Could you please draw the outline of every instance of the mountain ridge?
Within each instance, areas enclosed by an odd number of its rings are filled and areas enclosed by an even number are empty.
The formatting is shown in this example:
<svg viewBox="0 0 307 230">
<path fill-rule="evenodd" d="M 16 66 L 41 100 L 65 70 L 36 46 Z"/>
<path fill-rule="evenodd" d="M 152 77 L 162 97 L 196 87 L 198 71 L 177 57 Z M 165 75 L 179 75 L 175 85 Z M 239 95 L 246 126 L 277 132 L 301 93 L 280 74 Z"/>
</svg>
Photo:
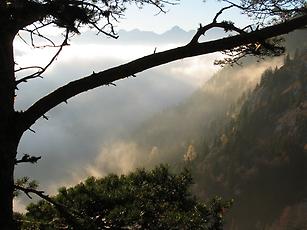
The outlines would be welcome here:
<svg viewBox="0 0 307 230">
<path fill-rule="evenodd" d="M 201 160 L 196 161 L 193 170 L 198 176 L 203 176 L 198 188 L 205 187 L 204 196 L 220 195 L 235 198 L 238 204 L 233 210 L 231 222 L 238 226 L 230 229 L 280 229 L 270 226 L 283 212 L 286 207 L 304 203 L 307 196 L 307 183 L 299 178 L 307 177 L 307 90 L 307 65 L 306 52 L 297 53 L 292 60 L 287 56 L 282 67 L 268 70 L 263 74 L 260 82 L 252 92 L 246 97 L 245 101 L 236 112 L 229 111 L 229 114 L 234 113 L 236 114 L 228 119 L 227 125 L 222 129 Z M 307 212 L 298 214 L 292 218 L 297 220 L 288 229 L 294 229 L 299 224 L 307 228 L 306 216 Z"/>
</svg>

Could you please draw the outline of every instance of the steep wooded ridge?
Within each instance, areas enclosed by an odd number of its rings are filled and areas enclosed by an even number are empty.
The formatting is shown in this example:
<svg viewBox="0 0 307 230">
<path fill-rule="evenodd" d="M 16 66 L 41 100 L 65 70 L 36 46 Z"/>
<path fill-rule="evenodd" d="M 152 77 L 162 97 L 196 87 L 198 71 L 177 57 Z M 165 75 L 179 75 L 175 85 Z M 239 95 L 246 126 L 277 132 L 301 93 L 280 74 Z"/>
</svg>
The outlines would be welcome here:
<svg viewBox="0 0 307 230">
<path fill-rule="evenodd" d="M 305 41 L 298 42 L 297 38 L 304 37 L 304 30 L 289 35 L 287 42 L 290 54 L 284 57 L 284 64 L 280 67 L 269 68 L 263 74 L 258 84 L 244 84 L 244 81 L 251 80 L 253 71 L 244 72 L 244 68 L 224 69 L 215 76 L 199 91 L 186 101 L 176 107 L 160 113 L 141 126 L 129 137 L 130 141 L 134 139 L 143 153 L 148 152 L 148 164 L 154 164 L 160 161 L 166 161 L 180 167 L 184 165 L 189 167 L 193 172 L 196 182 L 194 190 L 197 195 L 204 198 L 220 195 L 226 198 L 235 198 L 235 204 L 230 213 L 228 224 L 230 229 L 305 229 L 307 225 L 306 221 L 307 211 L 307 184 L 305 179 L 307 175 L 307 53 Z M 248 68 L 253 67 L 250 61 L 244 65 Z M 296 43 L 301 45 L 295 52 Z M 254 86 L 255 90 L 248 90 Z M 244 73 L 243 78 L 239 71 Z"/>
<path fill-rule="evenodd" d="M 229 111 L 230 119 L 228 123 L 209 147 L 202 160 L 197 160 L 192 168 L 198 176 L 202 176 L 198 186 L 200 190 L 205 187 L 204 193 L 210 196 L 217 194 L 235 198 L 237 204 L 233 210 L 233 230 L 237 226 L 241 229 L 262 229 L 266 227 L 270 229 L 280 229 L 275 222 L 275 227 L 269 228 L 270 223 L 277 219 L 280 214 L 282 225 L 288 227 L 283 229 L 305 229 L 307 225 L 306 218 L 307 214 L 306 209 L 307 185 L 306 181 L 307 171 L 307 88 L 307 50 L 301 50 L 296 53 L 292 60 L 288 55 L 282 68 L 266 71 L 263 75 L 261 81 L 254 91 L 249 95 L 238 113 Z M 302 210 L 291 216 L 283 214 L 284 210 L 297 205 L 302 206 Z"/>
</svg>

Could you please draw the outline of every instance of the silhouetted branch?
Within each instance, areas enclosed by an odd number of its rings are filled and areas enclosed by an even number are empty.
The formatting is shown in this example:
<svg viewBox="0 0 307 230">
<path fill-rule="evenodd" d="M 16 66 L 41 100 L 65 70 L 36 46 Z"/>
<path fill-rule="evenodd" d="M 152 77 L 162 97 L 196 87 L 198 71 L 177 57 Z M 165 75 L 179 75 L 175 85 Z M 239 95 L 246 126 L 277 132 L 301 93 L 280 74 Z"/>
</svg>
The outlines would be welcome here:
<svg viewBox="0 0 307 230">
<path fill-rule="evenodd" d="M 198 28 L 197 32 L 192 39 L 190 43 L 191 44 L 198 43 L 199 38 L 203 35 L 209 30 L 213 28 L 221 28 L 225 30 L 225 32 L 232 31 L 234 31 L 240 34 L 246 33 L 243 30 L 237 27 L 236 28 L 232 22 L 230 22 L 224 21 L 219 23 L 217 22 L 213 22 L 205 26 L 200 25 L 199 30 Z"/>
<path fill-rule="evenodd" d="M 42 72 L 43 68 L 44 67 L 38 66 L 31 66 L 27 67 L 21 67 L 18 69 L 14 71 L 17 72 L 18 72 L 31 69 L 40 69 Z"/>
<path fill-rule="evenodd" d="M 166 12 L 163 8 L 164 6 L 160 4 L 159 5 L 156 1 L 150 0 L 148 1 L 159 9 L 159 13 L 158 14 L 162 12 L 162 13 L 166 13 Z M 161 1 L 159 2 L 167 4 L 171 5 L 175 5 L 178 4 L 179 0 L 175 0 L 175 2 L 165 1 Z"/>
<path fill-rule="evenodd" d="M 22 191 L 26 196 L 28 196 L 31 200 L 32 198 L 30 194 L 34 194 L 50 203 L 61 213 L 68 223 L 69 224 L 74 228 L 72 229 L 77 229 L 81 230 L 83 229 L 82 226 L 77 220 L 68 210 L 70 210 L 69 208 L 64 205 L 57 202 L 47 195 L 43 194 L 45 193 L 44 191 L 40 191 L 32 188 L 26 188 L 18 185 L 14 185 L 14 189 Z M 84 216 L 82 214 L 74 210 L 73 209 L 74 214 L 76 214 L 80 216 Z"/>
<path fill-rule="evenodd" d="M 47 195 L 44 195 L 44 191 L 39 191 L 32 188 L 25 188 L 21 186 L 17 185 L 14 185 L 15 189 L 18 190 L 22 191 L 26 195 L 31 199 L 32 199 L 32 196 L 29 194 L 32 193 L 49 202 L 51 203 L 55 202 Z"/>
<path fill-rule="evenodd" d="M 34 27 L 34 29 L 24 28 L 20 31 L 24 31 L 29 33 L 31 43 L 32 47 L 37 48 L 53 47 L 57 47 L 57 45 L 49 38 L 45 36 L 40 33 L 40 29 L 41 29 L 47 26 L 53 24 L 50 22 L 45 24 L 43 22 L 42 25 L 38 26 L 37 27 L 35 23 L 32 24 L 32 27 Z M 47 41 L 51 45 L 39 45 L 39 46 L 35 44 L 35 38 L 33 37 L 37 37 Z M 24 43 L 28 44 L 27 42 Z M 21 37 L 21 35 L 18 36 Z"/>
<path fill-rule="evenodd" d="M 45 67 L 29 67 L 18 69 L 20 70 L 32 68 L 39 68 L 40 70 L 32 74 L 22 78 L 18 80 L 16 80 L 16 86 L 21 83 L 23 82 L 27 82 L 28 80 L 37 78 L 38 77 L 42 77 L 41 75 L 47 70 L 56 59 L 59 55 L 63 49 L 63 47 L 68 45 L 68 40 L 69 32 L 67 29 L 65 36 L 65 37 L 61 45 L 60 45 L 58 50 Z"/>
<path fill-rule="evenodd" d="M 180 47 L 161 52 L 156 53 L 137 59 L 126 64 L 121 65 L 98 73 L 94 73 L 89 76 L 71 82 L 64 86 L 59 88 L 53 92 L 39 100 L 24 112 L 22 116 L 23 130 L 28 129 L 38 119 L 51 109 L 61 103 L 78 94 L 103 85 L 107 85 L 117 80 L 129 77 L 148 69 L 167 63 L 189 57 L 211 53 L 219 51 L 230 50 L 241 46 L 262 43 L 267 39 L 291 32 L 296 29 L 304 27 L 307 23 L 307 15 L 303 15 L 283 23 L 271 26 L 258 30 L 212 41 L 199 43 L 197 42 L 190 43 L 185 46 Z"/>
<path fill-rule="evenodd" d="M 28 130 L 34 133 L 36 133 L 36 131 L 30 128 L 28 128 Z"/>
<path fill-rule="evenodd" d="M 287 20 L 292 17 L 297 15 L 306 13 L 306 2 L 302 1 L 280 0 L 281 1 L 263 0 L 259 1 L 249 0 L 243 0 L 237 5 L 234 1 L 228 0 L 223 0 L 223 1 L 236 7 L 242 10 L 244 14 L 245 14 L 259 22 L 259 24 L 264 24 L 265 21 L 272 20 L 276 20 L 277 18 L 281 21 Z"/>
<path fill-rule="evenodd" d="M 218 18 L 224 11 L 234 7 L 234 5 L 229 5 L 229 6 L 222 8 L 216 15 L 213 20 L 213 22 L 216 22 Z"/>
<path fill-rule="evenodd" d="M 90 23 L 91 25 L 98 30 L 98 33 L 102 33 L 107 36 L 114 38 L 114 39 L 118 39 L 119 36 L 117 35 L 116 34 L 113 28 L 113 26 L 111 26 L 111 33 L 109 33 L 103 30 L 104 28 L 105 27 L 109 25 L 112 25 L 110 24 L 106 24 L 102 29 L 98 27 L 95 23 L 91 22 Z"/>
<path fill-rule="evenodd" d="M 245 45 L 240 46 L 230 50 L 226 50 L 222 51 L 222 53 L 228 56 L 223 60 L 215 60 L 214 64 L 216 65 L 220 65 L 222 66 L 230 64 L 231 65 L 236 64 L 240 65 L 241 64 L 239 60 L 249 55 L 249 56 L 253 56 L 262 59 L 265 57 L 273 57 L 282 55 L 285 51 L 284 47 L 279 44 L 285 40 L 282 38 L 275 38 L 273 39 L 269 39 Z"/>
<path fill-rule="evenodd" d="M 24 163 L 31 163 L 33 164 L 38 162 L 39 159 L 40 161 L 41 157 L 42 156 L 37 157 L 33 156 L 31 156 L 28 154 L 24 154 L 22 158 L 18 160 L 16 158 L 15 163 L 15 164 Z"/>
<path fill-rule="evenodd" d="M 205 35 L 206 32 L 211 29 L 216 28 L 220 28 L 224 29 L 225 32 L 234 31 L 238 33 L 239 34 L 245 33 L 244 29 L 241 29 L 235 26 L 233 22 L 227 21 L 217 22 L 218 17 L 226 10 L 227 10 L 234 7 L 233 5 L 229 5 L 229 6 L 223 8 L 217 13 L 213 19 L 212 23 L 202 26 L 200 23 L 200 26 L 190 42 L 190 44 L 196 43 L 198 42 L 200 37 Z"/>
</svg>

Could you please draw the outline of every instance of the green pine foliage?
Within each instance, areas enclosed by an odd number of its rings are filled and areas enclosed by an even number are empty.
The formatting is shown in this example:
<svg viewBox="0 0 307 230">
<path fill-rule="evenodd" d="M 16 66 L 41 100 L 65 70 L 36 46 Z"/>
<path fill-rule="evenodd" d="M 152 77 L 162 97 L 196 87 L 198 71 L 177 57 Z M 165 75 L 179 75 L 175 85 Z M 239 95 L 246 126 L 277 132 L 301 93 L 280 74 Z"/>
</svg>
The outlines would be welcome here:
<svg viewBox="0 0 307 230">
<path fill-rule="evenodd" d="M 214 230 L 223 229 L 224 217 L 224 213 L 230 206 L 232 202 L 226 202 L 219 198 L 214 198 L 206 203 L 197 201 L 191 194 L 189 188 L 192 183 L 192 178 L 190 173 L 186 170 L 176 174 L 172 174 L 168 167 L 162 165 L 150 171 L 140 169 L 127 175 L 118 176 L 116 175 L 109 175 L 103 178 L 97 178 L 91 177 L 71 188 L 61 188 L 56 196 L 52 197 L 55 201 L 66 207 L 71 216 L 69 221 L 61 212 L 48 202 L 44 201 L 40 201 L 35 204 L 30 204 L 27 208 L 27 213 L 20 217 L 21 229 L 75 229 L 70 225 L 71 219 L 82 229 L 161 229 L 209 229 Z"/>
</svg>

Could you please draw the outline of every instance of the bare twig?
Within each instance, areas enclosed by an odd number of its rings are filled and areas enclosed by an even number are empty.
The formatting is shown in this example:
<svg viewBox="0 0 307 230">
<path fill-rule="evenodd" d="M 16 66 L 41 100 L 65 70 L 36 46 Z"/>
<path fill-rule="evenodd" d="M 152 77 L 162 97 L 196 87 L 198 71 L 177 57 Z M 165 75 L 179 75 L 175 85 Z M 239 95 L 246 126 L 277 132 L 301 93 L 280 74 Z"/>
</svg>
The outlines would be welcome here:
<svg viewBox="0 0 307 230">
<path fill-rule="evenodd" d="M 193 44 L 198 43 L 199 38 L 202 36 L 204 36 L 207 31 L 214 28 L 221 28 L 225 30 L 225 32 L 234 31 L 240 34 L 245 33 L 244 29 L 241 29 L 235 26 L 234 27 L 234 23 L 227 21 L 217 22 L 218 17 L 226 10 L 227 10 L 234 7 L 234 5 L 230 5 L 223 8 L 218 12 L 216 14 L 211 23 L 204 26 L 203 27 L 200 23 L 200 27 L 198 29 L 196 34 L 195 34 L 190 42 L 190 44 Z"/>
<path fill-rule="evenodd" d="M 230 6 L 225 7 L 220 10 L 216 15 L 213 20 L 213 22 L 216 22 L 218 17 L 226 10 L 227 10 L 234 7 L 234 5 L 230 5 Z"/>
<path fill-rule="evenodd" d="M 51 59 L 48 64 L 44 67 L 40 67 L 39 66 L 40 70 L 32 74 L 22 78 L 18 80 L 16 80 L 16 86 L 21 83 L 23 82 L 27 82 L 28 80 L 37 78 L 38 77 L 42 78 L 42 76 L 41 75 L 47 70 L 50 65 L 54 62 L 61 52 L 64 46 L 68 45 L 68 40 L 69 32 L 67 29 L 65 36 L 65 37 L 57 52 L 55 54 Z M 30 68 L 32 67 L 27 67 Z"/>
<path fill-rule="evenodd" d="M 27 67 L 22 67 L 14 71 L 17 72 L 18 72 L 31 69 L 38 69 L 42 70 L 43 68 L 44 67 L 36 66 L 31 66 Z"/>
</svg>

